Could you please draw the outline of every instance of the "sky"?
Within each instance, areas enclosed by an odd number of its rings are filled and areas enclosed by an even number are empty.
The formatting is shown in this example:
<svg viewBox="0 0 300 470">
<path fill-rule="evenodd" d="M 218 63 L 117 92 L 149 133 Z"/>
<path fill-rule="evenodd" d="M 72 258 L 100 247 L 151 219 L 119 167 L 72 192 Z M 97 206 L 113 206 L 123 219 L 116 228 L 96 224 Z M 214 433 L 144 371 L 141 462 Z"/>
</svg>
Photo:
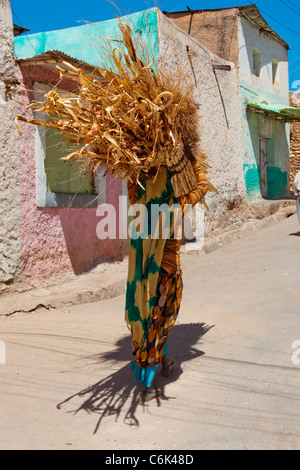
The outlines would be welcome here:
<svg viewBox="0 0 300 470">
<path fill-rule="evenodd" d="M 163 11 L 185 11 L 188 5 L 191 9 L 207 9 L 222 8 L 245 5 L 256 2 L 248 0 L 236 1 L 224 0 L 121 0 L 48 0 L 11 0 L 14 23 L 30 30 L 30 34 L 39 32 L 56 30 L 76 26 L 90 22 L 104 21 L 113 17 L 141 11 L 154 6 L 158 7 Z M 295 82 L 300 79 L 300 0 L 258 0 L 256 4 L 262 14 L 269 24 L 290 46 L 289 56 L 290 74 L 290 89 L 296 89 Z"/>
</svg>

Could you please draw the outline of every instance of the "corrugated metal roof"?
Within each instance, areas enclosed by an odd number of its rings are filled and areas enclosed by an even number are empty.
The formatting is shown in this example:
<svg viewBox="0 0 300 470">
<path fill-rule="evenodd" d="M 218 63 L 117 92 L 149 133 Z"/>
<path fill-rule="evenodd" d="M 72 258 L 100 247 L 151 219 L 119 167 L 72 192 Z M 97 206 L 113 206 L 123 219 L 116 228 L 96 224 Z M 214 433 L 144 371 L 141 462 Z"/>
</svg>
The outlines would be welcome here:
<svg viewBox="0 0 300 470">
<path fill-rule="evenodd" d="M 70 62 L 90 71 L 96 70 L 97 68 L 83 61 L 77 59 L 60 51 L 55 50 L 51 50 L 34 56 L 29 58 L 17 58 L 17 62 L 21 65 L 31 65 L 35 64 L 39 62 L 46 64 L 61 62 L 65 61 L 66 62 Z"/>
<path fill-rule="evenodd" d="M 283 121 L 288 122 L 300 121 L 300 109 L 295 108 L 290 106 L 272 104 L 274 105 L 263 104 L 247 103 L 247 109 L 260 113 L 268 114 L 271 118 L 272 117 L 283 120 Z"/>
</svg>

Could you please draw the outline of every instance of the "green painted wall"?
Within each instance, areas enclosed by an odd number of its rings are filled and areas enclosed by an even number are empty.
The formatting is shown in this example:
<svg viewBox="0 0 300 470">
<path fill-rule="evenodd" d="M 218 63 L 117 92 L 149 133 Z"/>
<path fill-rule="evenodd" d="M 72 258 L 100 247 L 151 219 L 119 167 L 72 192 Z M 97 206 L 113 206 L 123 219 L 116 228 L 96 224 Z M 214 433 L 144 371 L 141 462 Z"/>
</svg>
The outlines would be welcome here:
<svg viewBox="0 0 300 470">
<path fill-rule="evenodd" d="M 259 195 L 260 195 L 260 165 L 252 164 L 244 164 L 244 174 L 247 192 L 247 193 L 249 200 L 253 200 L 254 199 Z"/>
<path fill-rule="evenodd" d="M 288 174 L 288 173 L 283 171 L 279 168 L 275 167 L 268 167 L 267 170 L 268 192 L 269 198 L 280 199 L 287 197 Z"/>
<path fill-rule="evenodd" d="M 29 35 L 22 35 L 15 38 L 15 53 L 18 58 L 29 58 L 47 51 L 52 50 L 60 51 L 75 58 L 96 66 L 105 66 L 107 59 L 101 43 L 106 37 L 115 38 L 120 36 L 120 32 L 118 26 L 118 19 L 113 19 L 107 21 L 91 24 L 55 31 L 45 32 Z M 147 10 L 129 15 L 122 18 L 125 22 L 131 26 L 135 37 L 142 36 L 144 44 L 148 47 L 148 51 L 157 59 L 158 55 L 157 12 L 157 8 L 152 8 Z M 120 47 L 119 43 L 114 43 L 114 47 Z"/>
</svg>

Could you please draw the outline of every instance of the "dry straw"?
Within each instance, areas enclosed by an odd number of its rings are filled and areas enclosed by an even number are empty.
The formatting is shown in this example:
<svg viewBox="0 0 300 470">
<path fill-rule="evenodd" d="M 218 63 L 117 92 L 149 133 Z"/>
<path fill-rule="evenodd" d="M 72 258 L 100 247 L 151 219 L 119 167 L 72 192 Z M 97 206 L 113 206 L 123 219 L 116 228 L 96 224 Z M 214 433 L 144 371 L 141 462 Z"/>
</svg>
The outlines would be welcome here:
<svg viewBox="0 0 300 470">
<path fill-rule="evenodd" d="M 87 166 L 94 172 L 99 168 L 117 175 L 119 179 L 128 178 L 132 180 L 136 178 L 139 183 L 143 179 L 157 174 L 161 166 L 167 166 L 172 176 L 172 183 L 177 197 L 186 194 L 197 186 L 197 180 L 189 156 L 191 150 L 204 172 L 208 167 L 205 156 L 199 149 L 200 142 L 198 130 L 198 107 L 193 98 L 192 87 L 185 87 L 179 75 L 175 78 L 161 68 L 156 71 L 142 53 L 138 56 L 138 43 L 134 42 L 131 28 L 119 19 L 119 26 L 122 36 L 122 41 L 116 40 L 119 46 L 106 49 L 113 68 L 97 69 L 90 75 L 69 63 L 63 62 L 66 69 L 58 68 L 62 77 L 67 77 L 77 82 L 79 86 L 78 94 L 72 97 L 61 95 L 55 88 L 45 95 L 45 102 L 36 101 L 26 107 L 45 114 L 45 120 L 31 119 L 18 115 L 16 121 L 20 134 L 22 134 L 18 121 L 24 121 L 35 125 L 58 129 L 63 134 L 65 141 L 77 144 L 78 149 L 62 159 L 66 161 L 75 158 L 87 162 Z"/>
</svg>

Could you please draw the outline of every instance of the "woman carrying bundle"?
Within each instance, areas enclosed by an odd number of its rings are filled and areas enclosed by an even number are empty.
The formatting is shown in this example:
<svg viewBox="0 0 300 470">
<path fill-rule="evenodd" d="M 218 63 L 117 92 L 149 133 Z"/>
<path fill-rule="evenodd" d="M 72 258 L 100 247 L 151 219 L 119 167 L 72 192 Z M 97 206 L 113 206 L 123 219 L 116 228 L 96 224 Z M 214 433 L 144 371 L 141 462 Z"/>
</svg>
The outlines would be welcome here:
<svg viewBox="0 0 300 470">
<path fill-rule="evenodd" d="M 56 87 L 47 93 L 43 102 L 35 101 L 26 107 L 44 114 L 44 119 L 34 119 L 17 115 L 16 122 L 21 136 L 20 121 L 59 130 L 67 142 L 75 143 L 75 151 L 61 159 L 67 162 L 74 158 L 87 164 L 85 171 L 95 172 L 101 170 L 106 174 L 110 172 L 122 180 L 127 176 L 130 182 L 128 189 L 131 204 L 139 204 L 147 210 L 147 221 L 153 221 L 154 206 L 164 206 L 169 209 L 178 203 L 184 214 L 186 204 L 194 206 L 198 202 L 203 203 L 206 191 L 216 191 L 206 178 L 205 172 L 208 167 L 200 147 L 201 141 L 199 133 L 199 104 L 194 100 L 193 89 L 189 82 L 188 63 L 184 74 L 165 68 L 162 63 L 153 69 L 151 57 L 145 57 L 143 43 L 134 39 L 132 29 L 120 19 L 118 26 L 122 35 L 121 40 L 117 39 L 118 47 L 109 47 L 112 40 L 114 44 L 116 39 L 108 39 L 107 65 L 91 74 L 64 61 L 64 68 L 58 67 L 60 77 L 77 82 L 79 90 L 70 97 L 59 93 Z M 145 387 L 143 398 L 147 402 L 159 394 L 152 384 L 157 367 L 161 362 L 164 375 L 168 375 L 175 364 L 168 358 L 168 336 L 178 316 L 182 295 L 182 282 L 179 252 L 181 243 L 174 230 L 170 227 L 168 236 L 161 236 L 131 237 L 129 257 L 129 268 L 126 301 L 126 320 L 131 331 L 134 359 L 132 366 L 135 376 Z M 159 226 L 163 220 L 163 214 L 159 213 L 156 221 Z M 196 160 L 189 149 L 194 149 Z M 141 52 L 141 60 L 137 51 Z"/>
<path fill-rule="evenodd" d="M 176 237 L 172 228 L 168 239 L 151 237 L 131 239 L 129 255 L 129 268 L 126 301 L 126 320 L 131 331 L 134 360 L 131 365 L 134 374 L 135 380 L 139 380 L 144 387 L 142 398 L 145 403 L 163 394 L 160 389 L 153 387 L 153 381 L 158 365 L 162 363 L 162 374 L 167 377 L 176 363 L 169 359 L 168 350 L 168 340 L 170 331 L 174 325 L 178 315 L 182 297 L 182 274 L 180 264 L 180 254 L 181 240 Z M 203 202 L 205 193 L 211 188 L 205 174 L 190 152 L 189 154 L 198 183 L 196 188 L 188 194 L 179 198 L 175 198 L 171 181 L 172 175 L 172 168 L 161 167 L 158 176 L 141 181 L 143 188 L 135 182 L 128 182 L 128 192 L 131 205 L 141 204 L 147 208 L 147 214 L 151 213 L 151 206 L 166 204 L 171 208 L 175 202 L 179 202 L 182 212 L 185 205 L 193 206 L 198 202 Z"/>
</svg>

